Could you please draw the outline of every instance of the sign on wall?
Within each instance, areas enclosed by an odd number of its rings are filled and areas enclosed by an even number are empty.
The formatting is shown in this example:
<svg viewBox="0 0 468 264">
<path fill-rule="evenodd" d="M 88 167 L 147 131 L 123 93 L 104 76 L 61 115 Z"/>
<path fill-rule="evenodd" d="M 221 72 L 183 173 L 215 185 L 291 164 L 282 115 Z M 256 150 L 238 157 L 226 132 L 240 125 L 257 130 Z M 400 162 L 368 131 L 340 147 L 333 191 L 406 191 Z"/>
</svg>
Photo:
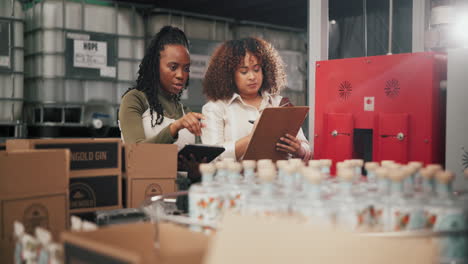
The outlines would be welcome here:
<svg viewBox="0 0 468 264">
<path fill-rule="evenodd" d="M 117 58 L 116 41 L 116 37 L 108 34 L 90 33 L 67 32 L 66 39 L 66 70 L 67 76 L 71 77 L 87 79 L 106 78 L 116 79 L 116 62 Z"/>
</svg>

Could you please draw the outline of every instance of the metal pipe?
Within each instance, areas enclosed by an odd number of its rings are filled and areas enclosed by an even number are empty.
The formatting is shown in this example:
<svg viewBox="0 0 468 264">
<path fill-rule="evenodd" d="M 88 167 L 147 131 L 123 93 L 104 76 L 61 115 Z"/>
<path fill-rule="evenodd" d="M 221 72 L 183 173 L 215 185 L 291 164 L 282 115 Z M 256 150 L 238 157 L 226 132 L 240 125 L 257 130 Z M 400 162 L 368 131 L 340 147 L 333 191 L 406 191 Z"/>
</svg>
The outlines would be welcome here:
<svg viewBox="0 0 468 264">
<path fill-rule="evenodd" d="M 389 0 L 389 17 L 388 42 L 388 51 L 387 55 L 391 55 L 392 53 L 392 42 L 393 24 L 393 0 Z"/>
<path fill-rule="evenodd" d="M 366 58 L 368 55 L 368 43 L 367 45 L 368 40 L 368 36 L 367 19 L 367 0 L 363 0 L 363 5 L 364 23 L 364 38 L 365 54 Z"/>
</svg>

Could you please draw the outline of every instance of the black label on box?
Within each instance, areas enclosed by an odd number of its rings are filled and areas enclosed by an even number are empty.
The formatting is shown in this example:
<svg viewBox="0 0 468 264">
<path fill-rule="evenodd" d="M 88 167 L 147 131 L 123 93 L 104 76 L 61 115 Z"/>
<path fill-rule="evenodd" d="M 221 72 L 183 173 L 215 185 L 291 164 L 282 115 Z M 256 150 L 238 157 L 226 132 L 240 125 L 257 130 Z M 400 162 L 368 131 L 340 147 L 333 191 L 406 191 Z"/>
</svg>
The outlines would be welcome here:
<svg viewBox="0 0 468 264">
<path fill-rule="evenodd" d="M 91 208 L 109 206 L 118 206 L 118 175 L 113 175 L 111 176 L 102 176 L 78 178 L 70 178 L 70 209 Z"/>
<path fill-rule="evenodd" d="M 0 145 L 0 151 L 2 151 L 6 150 L 6 145 Z"/>
<path fill-rule="evenodd" d="M 34 147 L 37 149 L 50 149 L 65 148 L 70 149 L 71 154 L 71 158 L 70 169 L 73 170 L 102 169 L 114 168 L 118 168 L 118 143 L 74 143 L 72 144 L 38 144 Z"/>
<path fill-rule="evenodd" d="M 65 259 L 64 263 L 73 264 L 92 264 L 96 263 L 105 264 L 127 264 L 131 262 L 119 259 L 103 254 L 90 250 L 76 246 L 72 244 L 65 242 L 64 245 L 64 251 Z"/>
</svg>

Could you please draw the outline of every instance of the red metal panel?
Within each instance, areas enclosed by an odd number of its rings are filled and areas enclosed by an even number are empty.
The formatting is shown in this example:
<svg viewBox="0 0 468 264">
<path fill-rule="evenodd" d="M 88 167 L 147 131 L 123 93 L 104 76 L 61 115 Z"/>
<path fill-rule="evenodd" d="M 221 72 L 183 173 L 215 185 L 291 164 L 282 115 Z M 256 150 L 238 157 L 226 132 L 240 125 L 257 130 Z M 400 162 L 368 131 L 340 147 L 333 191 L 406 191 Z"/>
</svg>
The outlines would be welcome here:
<svg viewBox="0 0 468 264">
<path fill-rule="evenodd" d="M 353 158 L 352 157 L 353 135 L 353 118 L 351 114 L 336 114 L 330 113 L 326 115 L 326 130 L 324 131 L 325 139 L 325 158 L 332 158 L 335 162 Z"/>
<path fill-rule="evenodd" d="M 381 113 L 389 114 L 408 113 L 407 123 L 412 129 L 408 131 L 407 151 L 405 159 L 403 152 L 396 160 L 418 160 L 426 163 L 443 161 L 443 117 L 444 109 L 439 84 L 445 75 L 444 66 L 446 62 L 439 60 L 440 54 L 429 52 L 422 53 L 402 54 L 323 61 L 317 62 L 316 66 L 315 117 L 314 158 L 335 158 L 329 156 L 325 130 L 327 113 L 345 114 L 352 114 L 354 128 L 365 129 L 372 129 L 374 134 L 373 151 L 374 160 L 378 158 L 379 144 L 376 137 L 379 121 L 379 117 Z"/>
<path fill-rule="evenodd" d="M 408 114 L 405 113 L 401 114 L 392 114 L 383 113 L 379 114 L 377 130 L 374 136 L 374 141 L 377 142 L 375 160 L 393 160 L 397 162 L 404 163 L 408 163 L 408 151 L 409 131 L 408 127 L 409 121 Z"/>
</svg>

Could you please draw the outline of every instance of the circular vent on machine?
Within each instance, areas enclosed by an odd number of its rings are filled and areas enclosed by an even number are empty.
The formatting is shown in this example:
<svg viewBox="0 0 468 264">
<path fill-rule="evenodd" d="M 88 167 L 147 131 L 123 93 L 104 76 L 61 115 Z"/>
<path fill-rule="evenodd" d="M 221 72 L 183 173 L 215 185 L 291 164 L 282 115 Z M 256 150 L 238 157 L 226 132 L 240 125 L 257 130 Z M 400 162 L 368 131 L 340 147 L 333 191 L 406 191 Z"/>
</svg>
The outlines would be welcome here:
<svg viewBox="0 0 468 264">
<path fill-rule="evenodd" d="M 398 96 L 399 96 L 400 90 L 400 85 L 398 80 L 396 79 L 390 79 L 392 80 L 387 80 L 385 86 L 384 91 L 387 97 L 394 98 Z"/>
<path fill-rule="evenodd" d="M 342 81 L 344 82 L 340 83 L 338 90 L 339 94 L 339 97 L 344 100 L 346 100 L 351 96 L 352 90 L 352 86 L 350 82 L 348 81 Z"/>
</svg>

